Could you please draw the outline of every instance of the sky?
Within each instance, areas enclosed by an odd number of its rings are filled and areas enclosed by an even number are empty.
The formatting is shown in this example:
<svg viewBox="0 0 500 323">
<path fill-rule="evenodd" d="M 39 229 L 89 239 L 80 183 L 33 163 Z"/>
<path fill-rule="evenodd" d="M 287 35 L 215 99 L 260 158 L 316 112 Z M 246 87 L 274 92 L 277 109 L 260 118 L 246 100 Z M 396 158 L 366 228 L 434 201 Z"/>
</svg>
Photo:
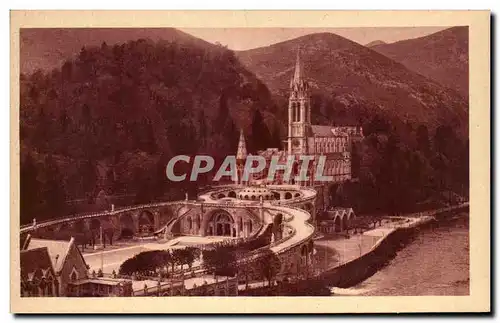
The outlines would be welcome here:
<svg viewBox="0 0 500 323">
<path fill-rule="evenodd" d="M 266 46 L 302 36 L 308 34 L 326 32 L 331 32 L 349 39 L 358 43 L 364 45 L 375 40 L 381 40 L 388 43 L 406 39 L 422 37 L 440 31 L 449 27 L 386 27 L 338 28 L 209 28 L 179 28 L 183 31 L 197 37 L 212 43 L 218 42 L 233 50 L 243 50 Z"/>
</svg>

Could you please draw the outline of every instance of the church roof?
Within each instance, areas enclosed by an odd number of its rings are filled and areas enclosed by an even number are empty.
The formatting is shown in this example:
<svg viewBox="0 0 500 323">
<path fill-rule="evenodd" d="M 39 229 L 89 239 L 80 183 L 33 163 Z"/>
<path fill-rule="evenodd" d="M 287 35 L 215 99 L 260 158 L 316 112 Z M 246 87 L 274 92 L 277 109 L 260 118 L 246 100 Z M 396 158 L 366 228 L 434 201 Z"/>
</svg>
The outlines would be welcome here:
<svg viewBox="0 0 500 323">
<path fill-rule="evenodd" d="M 358 127 L 350 126 L 333 126 L 315 125 L 311 125 L 312 132 L 314 136 L 325 137 L 333 137 L 331 136 L 339 137 L 353 135 L 360 133 L 361 130 L 358 130 Z"/>
<path fill-rule="evenodd" d="M 329 136 L 333 136 L 332 127 L 328 126 L 318 125 L 311 125 L 311 130 L 312 128 L 313 135 L 318 136 L 323 136 L 321 137 Z"/>
</svg>

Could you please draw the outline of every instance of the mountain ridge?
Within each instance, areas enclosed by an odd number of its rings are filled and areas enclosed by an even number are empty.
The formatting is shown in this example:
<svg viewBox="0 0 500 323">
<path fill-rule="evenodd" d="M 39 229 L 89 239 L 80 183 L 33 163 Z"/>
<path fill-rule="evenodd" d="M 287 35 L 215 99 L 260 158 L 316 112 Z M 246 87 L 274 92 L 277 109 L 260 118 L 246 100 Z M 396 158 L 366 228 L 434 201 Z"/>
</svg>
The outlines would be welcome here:
<svg viewBox="0 0 500 323">
<path fill-rule="evenodd" d="M 466 134 L 468 109 L 467 102 L 455 92 L 442 86 L 438 83 L 408 69 L 404 65 L 362 45 L 332 33 L 318 33 L 299 37 L 272 45 L 255 49 L 235 52 L 237 56 L 245 66 L 267 85 L 277 101 L 283 115 L 286 109 L 287 98 L 289 91 L 288 86 L 295 62 L 296 48 L 300 49 L 305 74 L 316 98 L 313 103 L 313 121 L 324 124 L 331 117 L 338 117 L 338 111 L 349 114 L 356 119 L 363 118 L 363 114 L 381 113 L 394 115 L 403 122 L 408 121 L 427 124 L 434 128 L 441 124 L 455 124 Z"/>
<path fill-rule="evenodd" d="M 372 47 L 374 46 L 387 44 L 387 42 L 380 40 L 376 40 L 372 41 L 364 45 L 364 46 L 368 47 Z"/>
<path fill-rule="evenodd" d="M 38 69 L 45 70 L 50 70 L 54 68 L 59 68 L 65 60 L 75 58 L 83 47 L 95 46 L 99 46 L 104 42 L 111 46 L 117 44 L 122 44 L 132 40 L 145 39 L 149 39 L 153 41 L 175 41 L 180 43 L 191 44 L 203 47 L 214 46 L 211 43 L 174 28 L 23 28 L 20 32 L 20 69 L 21 73 L 30 74 Z"/>
<path fill-rule="evenodd" d="M 401 63 L 411 70 L 416 72 L 458 92 L 466 98 L 468 98 L 469 88 L 468 65 L 469 67 L 468 52 L 468 26 L 453 27 L 428 35 L 422 37 L 404 40 L 388 44 L 381 44 L 370 47 L 374 50 L 392 59 Z"/>
</svg>

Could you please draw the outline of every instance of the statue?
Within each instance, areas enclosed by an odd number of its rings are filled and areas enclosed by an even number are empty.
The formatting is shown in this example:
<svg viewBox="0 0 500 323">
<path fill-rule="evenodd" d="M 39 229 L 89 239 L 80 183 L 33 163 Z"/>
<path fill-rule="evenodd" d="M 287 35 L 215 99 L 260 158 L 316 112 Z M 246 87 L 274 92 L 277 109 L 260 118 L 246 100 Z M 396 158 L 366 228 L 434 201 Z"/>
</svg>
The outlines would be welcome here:
<svg viewBox="0 0 500 323">
<path fill-rule="evenodd" d="M 185 201 L 188 201 L 188 194 L 186 191 L 185 196 Z"/>
</svg>

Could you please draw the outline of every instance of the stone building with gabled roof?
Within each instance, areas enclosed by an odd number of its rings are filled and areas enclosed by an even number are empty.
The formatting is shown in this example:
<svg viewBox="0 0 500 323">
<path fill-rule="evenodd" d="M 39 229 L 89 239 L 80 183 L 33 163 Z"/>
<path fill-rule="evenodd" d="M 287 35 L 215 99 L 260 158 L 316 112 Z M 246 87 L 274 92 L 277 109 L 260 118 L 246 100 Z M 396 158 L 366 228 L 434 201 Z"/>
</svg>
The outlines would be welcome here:
<svg viewBox="0 0 500 323">
<path fill-rule="evenodd" d="M 47 253 L 57 281 L 58 290 L 57 295 L 66 295 L 69 283 L 88 278 L 88 271 L 87 266 L 82 254 L 75 244 L 75 240 L 73 237 L 68 241 L 53 240 L 33 238 L 29 234 L 22 247 L 22 252 L 40 249 L 45 249 Z"/>
<path fill-rule="evenodd" d="M 34 238 L 29 234 L 21 247 L 21 295 L 26 297 L 49 296 L 131 296 L 131 281 L 110 277 L 96 277 L 95 272 L 90 276 L 88 272 L 88 267 L 82 254 L 76 245 L 74 237 L 68 240 L 53 240 Z"/>
<path fill-rule="evenodd" d="M 58 280 L 57 280 L 47 248 L 45 247 L 40 247 L 27 250 L 22 250 L 20 254 L 21 278 L 21 296 L 29 296 L 33 297 L 40 296 L 44 296 L 48 297 L 55 296 L 59 296 Z"/>
</svg>

